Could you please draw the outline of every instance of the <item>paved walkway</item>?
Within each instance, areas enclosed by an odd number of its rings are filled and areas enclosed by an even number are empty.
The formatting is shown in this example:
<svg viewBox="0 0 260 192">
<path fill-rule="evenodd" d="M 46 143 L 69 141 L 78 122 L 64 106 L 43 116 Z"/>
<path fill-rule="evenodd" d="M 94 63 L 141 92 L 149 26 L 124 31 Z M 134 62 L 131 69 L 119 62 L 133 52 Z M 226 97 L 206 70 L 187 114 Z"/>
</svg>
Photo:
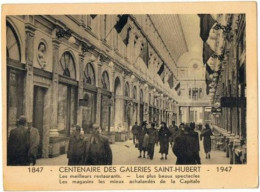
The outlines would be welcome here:
<svg viewBox="0 0 260 192">
<path fill-rule="evenodd" d="M 135 147 L 132 140 L 128 140 L 130 141 L 122 142 L 116 142 L 115 144 L 111 144 L 111 148 L 113 153 L 113 164 L 116 165 L 160 165 L 175 164 L 176 160 L 176 156 L 175 156 L 172 151 L 170 147 L 169 149 L 169 153 L 168 158 L 167 160 L 160 160 L 159 146 L 155 146 L 155 150 L 154 159 L 152 160 L 145 158 L 136 158 L 139 156 L 139 152 Z M 225 157 L 225 153 L 222 151 L 216 150 L 212 150 L 211 155 L 211 159 L 206 159 L 205 156 L 202 142 L 200 142 L 200 146 L 201 152 L 200 150 L 201 163 L 204 164 L 229 164 L 229 159 Z M 67 155 L 63 155 L 53 158 L 45 159 L 41 159 L 37 160 L 37 165 L 67 165 L 68 161 L 67 159 Z"/>
</svg>

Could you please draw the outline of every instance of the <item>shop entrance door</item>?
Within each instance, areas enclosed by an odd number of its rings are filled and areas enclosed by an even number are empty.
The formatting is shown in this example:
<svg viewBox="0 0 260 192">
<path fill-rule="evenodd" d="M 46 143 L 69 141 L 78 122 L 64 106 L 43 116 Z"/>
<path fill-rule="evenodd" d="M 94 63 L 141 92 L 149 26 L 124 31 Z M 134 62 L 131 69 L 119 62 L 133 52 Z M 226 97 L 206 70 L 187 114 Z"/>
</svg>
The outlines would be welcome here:
<svg viewBox="0 0 260 192">
<path fill-rule="evenodd" d="M 46 89 L 38 86 L 34 86 L 34 94 L 33 111 L 33 127 L 38 129 L 40 137 L 40 142 L 39 144 L 37 157 L 40 158 L 42 157 L 43 136 L 43 132 L 44 114 L 44 99 L 46 91 Z"/>
</svg>

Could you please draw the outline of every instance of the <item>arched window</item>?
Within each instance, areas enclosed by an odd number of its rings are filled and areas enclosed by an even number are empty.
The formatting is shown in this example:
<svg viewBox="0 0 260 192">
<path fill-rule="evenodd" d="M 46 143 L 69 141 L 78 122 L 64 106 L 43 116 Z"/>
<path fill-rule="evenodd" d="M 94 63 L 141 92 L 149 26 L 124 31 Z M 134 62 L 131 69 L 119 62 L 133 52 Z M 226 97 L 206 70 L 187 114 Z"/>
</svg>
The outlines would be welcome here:
<svg viewBox="0 0 260 192">
<path fill-rule="evenodd" d="M 71 78 L 74 79 L 76 78 L 76 76 L 75 63 L 73 58 L 70 52 L 66 51 L 66 53 L 65 51 L 61 57 L 60 62 L 59 69 L 58 71 L 60 75 L 66 76 Z"/>
<path fill-rule="evenodd" d="M 130 93 L 129 95 L 129 84 L 130 83 L 126 82 L 125 87 L 125 94 L 123 94 L 127 97 L 129 97 Z"/>
<path fill-rule="evenodd" d="M 107 71 L 104 71 L 102 75 L 102 76 L 101 80 L 103 89 L 110 90 L 109 77 Z"/>
<path fill-rule="evenodd" d="M 135 99 L 136 101 L 137 97 L 137 91 L 135 85 L 133 88 L 133 99 Z"/>
<path fill-rule="evenodd" d="M 140 93 L 140 102 L 143 103 L 143 92 L 141 88 Z"/>
<path fill-rule="evenodd" d="M 20 45 L 17 35 L 15 32 L 15 31 L 11 25 L 7 22 L 6 40 L 7 40 L 6 44 L 7 54 L 7 58 L 13 59 L 14 60 L 19 61 L 21 60 Z"/>
<path fill-rule="evenodd" d="M 84 82 L 88 83 L 89 84 L 93 85 L 97 84 L 95 82 L 95 74 L 94 69 L 91 63 L 88 63 L 85 68 L 84 73 Z"/>
</svg>

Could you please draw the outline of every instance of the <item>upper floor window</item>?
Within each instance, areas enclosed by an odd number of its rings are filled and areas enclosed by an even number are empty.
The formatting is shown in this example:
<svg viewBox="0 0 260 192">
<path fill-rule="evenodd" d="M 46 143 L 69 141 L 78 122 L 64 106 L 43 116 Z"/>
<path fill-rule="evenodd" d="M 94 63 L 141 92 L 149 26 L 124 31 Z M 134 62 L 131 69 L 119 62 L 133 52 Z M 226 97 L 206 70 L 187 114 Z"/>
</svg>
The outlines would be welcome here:
<svg viewBox="0 0 260 192">
<path fill-rule="evenodd" d="M 94 69 L 91 63 L 88 63 L 85 68 L 84 73 L 84 82 L 85 82 L 87 83 L 95 86 L 95 74 Z"/>
<path fill-rule="evenodd" d="M 17 35 L 14 30 L 12 26 L 8 23 L 7 22 L 6 35 L 6 40 L 7 40 L 6 44 L 7 54 L 7 58 L 8 58 L 19 61 L 21 60 L 20 45 Z"/>
<path fill-rule="evenodd" d="M 101 80 L 103 89 L 110 90 L 109 81 L 109 77 L 107 71 L 104 71 L 102 75 L 102 76 Z"/>
<path fill-rule="evenodd" d="M 61 75 L 69 77 L 73 79 L 77 78 L 76 77 L 75 63 L 73 57 L 70 52 L 66 51 L 66 53 L 65 51 L 61 57 L 60 62 L 60 64 L 58 69 L 58 73 Z"/>
</svg>

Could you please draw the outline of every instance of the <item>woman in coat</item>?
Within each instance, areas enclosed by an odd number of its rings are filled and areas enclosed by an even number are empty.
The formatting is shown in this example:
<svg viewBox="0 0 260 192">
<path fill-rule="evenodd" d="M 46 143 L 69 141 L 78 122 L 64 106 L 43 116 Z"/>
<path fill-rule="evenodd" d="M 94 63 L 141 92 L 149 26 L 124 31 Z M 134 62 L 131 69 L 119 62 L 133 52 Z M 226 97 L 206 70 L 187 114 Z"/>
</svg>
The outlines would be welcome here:
<svg viewBox="0 0 260 192">
<path fill-rule="evenodd" d="M 201 141 L 203 136 L 204 138 L 203 140 L 204 150 L 206 154 L 206 159 L 210 159 L 211 143 L 211 137 L 209 137 L 213 135 L 213 134 L 210 128 L 209 124 L 205 124 L 205 129 L 203 130 L 202 131 L 200 135 L 200 139 Z"/>
<path fill-rule="evenodd" d="M 138 132 L 138 148 L 140 153 L 141 154 L 137 157 L 140 158 L 142 157 L 141 153 L 142 154 L 143 151 L 143 158 L 145 158 L 146 149 L 144 143 L 144 139 L 146 132 L 147 134 L 147 129 L 146 127 L 147 123 L 145 122 L 143 122 L 141 127 L 139 127 Z"/>
<path fill-rule="evenodd" d="M 165 122 L 161 122 L 161 127 L 158 134 L 158 137 L 160 145 L 160 149 L 159 153 L 161 153 L 161 160 L 163 160 L 164 159 L 163 154 L 165 154 L 165 160 L 167 160 L 168 151 L 169 147 L 169 139 L 171 135 L 171 134 L 168 128 L 167 127 Z"/>
</svg>

